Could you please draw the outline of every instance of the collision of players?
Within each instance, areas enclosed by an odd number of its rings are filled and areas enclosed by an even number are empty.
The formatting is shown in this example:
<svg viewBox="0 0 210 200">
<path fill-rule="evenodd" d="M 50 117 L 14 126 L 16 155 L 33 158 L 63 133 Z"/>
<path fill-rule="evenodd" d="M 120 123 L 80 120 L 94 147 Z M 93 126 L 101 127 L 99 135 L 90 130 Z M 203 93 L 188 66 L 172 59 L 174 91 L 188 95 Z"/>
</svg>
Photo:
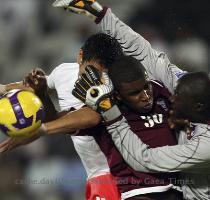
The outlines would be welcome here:
<svg viewBox="0 0 210 200">
<path fill-rule="evenodd" d="M 86 200 L 93 200 L 99 198 L 108 200 L 129 199 L 209 199 L 210 149 L 210 127 L 209 123 L 210 115 L 210 79 L 207 73 L 201 72 L 188 73 L 171 64 L 165 53 L 156 51 L 151 47 L 150 43 L 117 18 L 112 12 L 110 8 L 104 7 L 94 0 L 56 0 L 52 6 L 83 14 L 95 20 L 103 33 L 96 34 L 87 39 L 78 55 L 77 63 L 68 63 L 62 64 L 55 68 L 48 77 L 37 68 L 25 78 L 23 82 L 5 85 L 0 85 L 0 93 L 3 94 L 12 89 L 22 89 L 17 93 L 24 93 L 24 89 L 32 91 L 40 98 L 44 106 L 46 114 L 45 120 L 40 126 L 28 131 L 27 137 L 16 137 L 7 130 L 22 134 L 21 129 L 29 128 L 27 119 L 34 115 L 32 123 L 36 122 L 38 110 L 33 110 L 29 115 L 26 111 L 36 107 L 25 107 L 27 98 L 12 94 L 17 97 L 14 102 L 7 92 L 0 100 L 0 128 L 12 137 L 0 143 L 0 151 L 5 152 L 34 141 L 42 136 L 47 135 L 66 133 L 71 134 L 72 139 L 87 172 Z M 48 94 L 49 89 L 55 90 L 60 98 L 61 113 L 56 111 Z M 4 118 L 8 111 L 16 120 L 10 121 L 10 117 Z M 169 180 L 183 180 L 173 182 Z M 150 180 L 147 184 L 144 180 Z"/>
</svg>

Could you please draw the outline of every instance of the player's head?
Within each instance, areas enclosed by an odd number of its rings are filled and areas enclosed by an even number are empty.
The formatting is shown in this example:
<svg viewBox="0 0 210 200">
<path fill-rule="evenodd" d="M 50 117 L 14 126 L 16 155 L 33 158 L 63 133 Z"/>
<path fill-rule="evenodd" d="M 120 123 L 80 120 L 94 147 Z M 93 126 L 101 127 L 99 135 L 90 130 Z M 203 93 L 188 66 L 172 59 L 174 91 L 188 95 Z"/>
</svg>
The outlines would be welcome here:
<svg viewBox="0 0 210 200">
<path fill-rule="evenodd" d="M 145 113 L 149 112 L 152 108 L 153 104 L 153 95 L 152 86 L 149 80 L 145 69 L 141 63 L 137 60 L 134 58 L 127 56 L 121 56 L 113 63 L 108 72 L 110 77 L 113 82 L 115 88 L 119 95 L 119 98 L 128 106 L 132 109 L 136 111 L 141 113 Z"/>
<path fill-rule="evenodd" d="M 94 65 L 97 69 L 101 71 L 104 68 L 109 68 L 117 57 L 123 55 L 123 52 L 121 47 L 117 40 L 106 34 L 102 33 L 98 33 L 89 37 L 86 41 L 82 47 L 80 52 L 78 56 L 78 62 L 80 65 L 80 72 L 84 72 L 84 67 L 88 64 Z"/>
<path fill-rule="evenodd" d="M 192 73 L 189 73 L 183 76 L 178 82 L 178 84 L 176 88 L 175 93 L 172 97 L 173 109 L 173 116 L 174 116 L 179 119 L 187 119 L 192 122 L 202 123 L 206 123 L 210 118 L 210 79 L 207 73 L 203 72 L 196 72 Z"/>
</svg>

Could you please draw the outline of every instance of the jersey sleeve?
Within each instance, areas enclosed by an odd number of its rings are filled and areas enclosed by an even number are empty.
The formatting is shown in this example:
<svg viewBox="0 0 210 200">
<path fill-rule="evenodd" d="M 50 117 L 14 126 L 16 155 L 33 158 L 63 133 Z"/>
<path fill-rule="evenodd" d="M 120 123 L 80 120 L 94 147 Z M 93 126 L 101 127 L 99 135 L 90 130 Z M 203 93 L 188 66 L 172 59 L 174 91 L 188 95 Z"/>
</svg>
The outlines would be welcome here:
<svg viewBox="0 0 210 200">
<path fill-rule="evenodd" d="M 55 76 L 56 78 L 55 74 L 56 68 L 47 76 L 46 75 L 47 80 L 47 84 L 49 89 L 55 89 Z"/>
<path fill-rule="evenodd" d="M 118 111 L 117 117 L 115 113 L 117 112 L 116 107 L 111 114 L 111 108 L 106 115 L 107 119 L 105 120 L 112 119 L 110 120 L 118 119 L 112 123 L 107 125 L 107 129 L 112 138 L 117 148 L 123 157 L 126 162 L 134 169 L 138 171 L 147 172 L 172 172 L 183 171 L 201 173 L 206 172 L 210 172 L 210 154 L 208 153 L 210 150 L 210 146 L 208 145 L 210 141 L 210 134 L 207 129 L 197 128 L 195 134 L 200 135 L 195 137 L 187 144 L 171 146 L 167 146 L 152 148 L 142 142 L 140 138 L 132 131 L 128 123 L 124 117 L 119 118 L 120 112 Z M 206 135 L 202 135 L 203 133 Z"/>
<path fill-rule="evenodd" d="M 175 86 L 176 88 L 177 81 L 185 72 L 184 72 L 176 66 L 170 62 L 167 56 L 164 52 L 159 52 L 153 49 L 150 43 L 146 40 L 139 34 L 135 32 L 128 26 L 117 18 L 111 11 L 111 9 L 108 9 L 105 15 L 99 25 L 101 29 L 104 33 L 108 34 L 113 37 L 116 38 L 121 45 L 126 55 L 133 56 L 138 60 L 142 62 L 147 71 L 150 78 L 157 80 L 163 83 L 169 90 L 169 91 L 173 93 Z"/>
<path fill-rule="evenodd" d="M 143 143 L 137 135 L 133 133 L 125 118 L 122 118 L 121 120 L 107 127 L 109 133 L 110 133 L 115 144 L 118 149 L 127 163 L 133 168 L 138 171 L 149 172 L 173 172 L 182 171 L 195 172 L 197 173 L 205 171 L 210 171 L 209 164 L 210 160 L 210 156 L 209 154 L 210 148 L 208 144 L 210 141 L 209 137 L 196 137 L 191 141 L 187 144 L 171 146 L 167 146 L 155 148 L 149 148 L 149 146 Z"/>
</svg>

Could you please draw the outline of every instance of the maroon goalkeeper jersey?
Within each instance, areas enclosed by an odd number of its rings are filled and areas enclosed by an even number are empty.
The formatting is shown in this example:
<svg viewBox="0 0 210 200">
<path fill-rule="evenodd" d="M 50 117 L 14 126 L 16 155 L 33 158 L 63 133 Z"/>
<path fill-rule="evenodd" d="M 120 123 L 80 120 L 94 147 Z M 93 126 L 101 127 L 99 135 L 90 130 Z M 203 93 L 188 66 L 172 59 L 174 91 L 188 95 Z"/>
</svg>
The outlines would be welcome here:
<svg viewBox="0 0 210 200">
<path fill-rule="evenodd" d="M 155 81 L 152 81 L 153 92 L 154 98 L 154 104 L 153 108 L 150 112 L 146 114 L 142 114 L 136 113 L 129 109 L 125 106 L 120 106 L 121 111 L 127 120 L 132 130 L 141 140 L 152 148 L 157 147 L 168 145 L 176 145 L 177 143 L 175 135 L 170 129 L 167 122 L 170 107 L 170 103 L 169 99 L 170 95 L 169 91 L 159 83 Z M 110 168 L 111 173 L 113 174 L 116 179 L 118 187 L 121 192 L 125 192 L 133 189 L 166 185 L 170 184 L 174 180 L 178 177 L 176 173 L 146 173 L 138 172 L 129 167 L 129 166 L 123 159 L 123 158 L 115 146 L 110 136 L 107 132 L 104 126 L 101 124 L 96 127 L 80 131 L 78 135 L 89 135 L 94 137 L 100 148 L 106 157 Z"/>
</svg>

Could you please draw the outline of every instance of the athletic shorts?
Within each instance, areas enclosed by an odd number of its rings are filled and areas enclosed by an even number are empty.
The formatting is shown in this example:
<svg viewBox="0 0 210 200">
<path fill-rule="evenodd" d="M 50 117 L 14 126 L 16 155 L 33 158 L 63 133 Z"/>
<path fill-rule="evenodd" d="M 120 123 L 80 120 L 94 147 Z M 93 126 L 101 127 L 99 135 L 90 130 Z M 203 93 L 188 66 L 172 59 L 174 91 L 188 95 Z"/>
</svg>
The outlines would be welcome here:
<svg viewBox="0 0 210 200">
<path fill-rule="evenodd" d="M 120 194 L 118 190 L 114 179 L 112 175 L 108 173 L 108 174 L 103 175 L 92 178 L 87 181 L 86 188 L 86 200 L 119 200 L 121 199 Z"/>
</svg>

